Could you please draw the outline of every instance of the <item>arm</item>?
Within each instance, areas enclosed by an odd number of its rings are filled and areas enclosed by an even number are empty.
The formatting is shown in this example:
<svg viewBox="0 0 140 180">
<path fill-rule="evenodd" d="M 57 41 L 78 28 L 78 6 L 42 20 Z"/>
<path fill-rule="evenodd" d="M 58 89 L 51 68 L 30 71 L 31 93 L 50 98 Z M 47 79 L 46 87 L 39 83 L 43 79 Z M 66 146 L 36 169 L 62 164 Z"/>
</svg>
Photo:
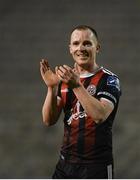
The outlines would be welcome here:
<svg viewBox="0 0 140 180">
<path fill-rule="evenodd" d="M 48 126 L 55 124 L 57 121 L 61 112 L 62 108 L 61 104 L 62 104 L 60 99 L 57 99 L 57 87 L 58 89 L 59 80 L 56 74 L 52 72 L 52 71 L 49 66 L 47 61 L 43 60 L 40 63 L 40 69 L 41 75 L 44 81 L 48 88 L 47 96 L 46 97 L 42 110 L 43 122 Z"/>
<path fill-rule="evenodd" d="M 103 99 L 100 100 L 100 101 L 90 95 L 87 91 L 83 86 L 79 84 L 79 87 L 73 88 L 73 91 L 77 98 L 80 102 L 84 109 L 87 114 L 93 118 L 96 123 L 99 123 L 105 121 L 109 115 L 112 111 L 114 107 L 112 103 L 107 101 Z"/>
<path fill-rule="evenodd" d="M 48 87 L 48 91 L 47 94 L 42 110 L 43 122 L 48 126 L 52 125 L 56 123 L 58 119 L 62 109 L 61 102 L 61 100 L 59 99 L 57 99 L 57 94 L 56 96 L 57 88 L 58 87 L 50 88 L 52 87 Z"/>
</svg>

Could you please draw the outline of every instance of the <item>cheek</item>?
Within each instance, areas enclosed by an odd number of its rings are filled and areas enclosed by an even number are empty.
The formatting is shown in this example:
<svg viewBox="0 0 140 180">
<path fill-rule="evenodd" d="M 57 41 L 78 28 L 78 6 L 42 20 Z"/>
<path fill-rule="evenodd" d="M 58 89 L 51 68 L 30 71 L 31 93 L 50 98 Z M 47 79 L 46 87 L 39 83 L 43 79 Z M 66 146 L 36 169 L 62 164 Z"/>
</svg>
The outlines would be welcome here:
<svg viewBox="0 0 140 180">
<path fill-rule="evenodd" d="M 90 57 L 94 57 L 96 53 L 96 51 L 95 50 L 92 50 L 88 51 L 88 53 Z"/>
<path fill-rule="evenodd" d="M 76 51 L 76 49 L 72 48 L 70 50 L 71 55 L 72 53 L 73 55 Z"/>
<path fill-rule="evenodd" d="M 74 50 L 71 46 L 69 49 L 69 50 L 72 55 L 74 51 Z"/>
<path fill-rule="evenodd" d="M 96 47 L 91 49 L 90 48 L 90 53 L 95 54 L 97 51 Z"/>
</svg>

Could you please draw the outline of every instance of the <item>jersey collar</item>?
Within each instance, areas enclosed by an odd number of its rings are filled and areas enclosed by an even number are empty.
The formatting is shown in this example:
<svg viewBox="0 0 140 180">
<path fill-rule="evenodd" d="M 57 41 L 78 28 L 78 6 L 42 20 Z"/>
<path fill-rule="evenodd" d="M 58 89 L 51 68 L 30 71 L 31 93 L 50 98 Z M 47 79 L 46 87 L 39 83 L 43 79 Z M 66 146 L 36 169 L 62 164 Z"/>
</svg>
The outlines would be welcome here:
<svg viewBox="0 0 140 180">
<path fill-rule="evenodd" d="M 90 77 L 94 75 L 102 69 L 104 68 L 102 66 L 100 67 L 95 71 L 92 73 L 89 72 L 88 74 L 88 72 L 86 73 L 81 74 L 80 77 L 81 78 L 85 78 Z"/>
</svg>

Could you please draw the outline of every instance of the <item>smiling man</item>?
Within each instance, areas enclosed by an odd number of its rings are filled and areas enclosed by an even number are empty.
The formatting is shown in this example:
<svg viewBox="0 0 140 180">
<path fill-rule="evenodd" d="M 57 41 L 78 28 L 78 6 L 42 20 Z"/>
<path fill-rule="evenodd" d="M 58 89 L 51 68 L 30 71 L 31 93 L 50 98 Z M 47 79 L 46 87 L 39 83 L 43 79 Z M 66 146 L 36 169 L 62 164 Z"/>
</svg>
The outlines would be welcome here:
<svg viewBox="0 0 140 180">
<path fill-rule="evenodd" d="M 55 68 L 55 74 L 49 66 L 48 61 L 43 59 L 40 63 L 40 69 L 42 77 L 48 88 L 47 95 L 42 110 L 43 120 L 47 127 L 56 123 L 62 110 L 64 111 L 64 136 L 60 154 L 60 158 L 52 178 L 62 179 L 69 178 L 93 178 L 91 179 L 113 178 L 113 167 L 112 132 L 112 127 L 118 106 L 119 98 L 121 94 L 118 76 L 104 68 L 96 63 L 96 56 L 100 49 L 97 32 L 91 27 L 85 25 L 81 25 L 73 29 L 71 35 L 69 49 L 74 61 L 74 67 L 72 68 L 66 65 Z"/>
</svg>

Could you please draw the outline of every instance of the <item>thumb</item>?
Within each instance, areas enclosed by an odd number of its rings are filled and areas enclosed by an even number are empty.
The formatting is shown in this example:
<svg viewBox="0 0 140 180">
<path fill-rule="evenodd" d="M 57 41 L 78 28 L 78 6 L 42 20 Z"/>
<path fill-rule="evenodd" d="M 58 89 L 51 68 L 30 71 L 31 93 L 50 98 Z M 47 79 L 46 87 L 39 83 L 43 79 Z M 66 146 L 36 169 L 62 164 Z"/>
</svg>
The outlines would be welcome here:
<svg viewBox="0 0 140 180">
<path fill-rule="evenodd" d="M 55 69 L 55 74 L 58 75 L 58 66 L 56 66 Z"/>
</svg>

